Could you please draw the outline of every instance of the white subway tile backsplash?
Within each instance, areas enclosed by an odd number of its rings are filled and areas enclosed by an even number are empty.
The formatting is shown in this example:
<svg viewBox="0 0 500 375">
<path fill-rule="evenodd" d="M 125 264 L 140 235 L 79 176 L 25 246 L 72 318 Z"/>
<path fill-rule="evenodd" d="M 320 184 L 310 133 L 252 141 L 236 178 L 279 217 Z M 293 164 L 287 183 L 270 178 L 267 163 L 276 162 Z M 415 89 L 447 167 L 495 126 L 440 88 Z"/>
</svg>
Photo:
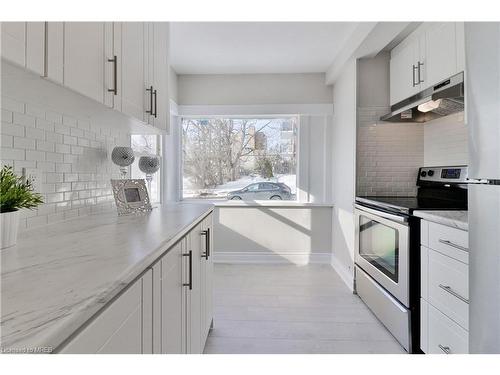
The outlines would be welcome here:
<svg viewBox="0 0 500 375">
<path fill-rule="evenodd" d="M 26 137 L 29 138 L 34 139 L 45 140 L 45 131 L 41 129 L 27 127 L 26 130 Z"/>
<path fill-rule="evenodd" d="M 8 123 L 12 123 L 13 119 L 13 112 L 5 109 L 2 109 L 1 114 L 1 121 L 4 122 Z"/>
<path fill-rule="evenodd" d="M 33 150 L 36 148 L 36 144 L 35 140 L 22 137 L 14 137 L 14 141 L 13 146 L 15 148 L 29 149 Z"/>
<path fill-rule="evenodd" d="M 77 143 L 77 138 L 73 136 L 64 135 L 63 140 L 64 143 L 70 145 L 76 145 Z"/>
<path fill-rule="evenodd" d="M 55 144 L 54 143 L 49 141 L 50 142 L 39 140 L 37 140 L 36 143 L 36 149 L 41 151 L 54 152 L 55 148 Z"/>
<path fill-rule="evenodd" d="M 26 150 L 26 155 L 25 159 L 28 160 L 41 161 L 45 161 L 45 152 L 39 151 L 30 150 Z"/>
<path fill-rule="evenodd" d="M 411 196 L 416 195 L 416 180 L 418 169 L 423 164 L 423 129 L 421 124 L 402 123 L 400 124 L 380 122 L 379 117 L 387 112 L 389 108 L 377 107 L 370 107 L 366 108 L 358 108 L 357 153 L 357 195 L 382 195 Z"/>
<path fill-rule="evenodd" d="M 1 140 L 1 147 L 4 148 L 4 147 L 8 148 L 12 148 L 13 146 L 13 141 L 14 137 L 10 135 L 2 135 L 0 136 Z"/>
<path fill-rule="evenodd" d="M 110 183 L 110 178 L 119 178 L 119 169 L 110 161 L 110 152 L 115 145 L 129 145 L 129 136 L 124 132 L 112 132 L 107 128 L 86 118 L 78 118 L 70 113 L 58 112 L 39 106 L 21 102 L 2 96 L 1 105 L 2 126 L 0 131 L 2 148 L 1 153 L 2 163 L 12 165 L 19 174 L 22 168 L 37 169 L 41 172 L 40 191 L 45 203 L 36 210 L 23 212 L 20 222 L 20 229 L 25 230 L 30 228 L 112 208 L 114 204 Z"/>
<path fill-rule="evenodd" d="M 13 123 L 29 127 L 35 127 L 35 117 L 34 117 L 20 113 L 14 112 L 13 115 Z"/>
<path fill-rule="evenodd" d="M 12 160 L 17 160 L 24 161 L 25 159 L 25 151 L 24 149 L 20 149 L 10 148 L 12 149 L 6 148 L 2 148 L 1 155 L 1 156 L 3 160 L 7 159 Z"/>
<path fill-rule="evenodd" d="M 6 110 L 13 111 L 11 112 L 24 113 L 25 111 L 25 104 L 21 102 L 15 100 L 8 97 L 2 96 L 1 101 L 1 107 Z"/>
<path fill-rule="evenodd" d="M 7 135 L 23 137 L 25 136 L 25 127 L 23 126 L 18 125 L 14 124 L 10 124 L 2 121 L 1 128 L 1 134 L 3 135 Z"/>
<path fill-rule="evenodd" d="M 435 120 L 424 124 L 424 166 L 457 165 L 468 165 L 468 128 L 464 121 L 464 117 L 463 112 Z"/>
<path fill-rule="evenodd" d="M 46 113 L 45 118 L 49 121 L 55 124 L 62 124 L 63 118 L 62 114 L 56 112 L 50 111 L 46 111 Z"/>
</svg>

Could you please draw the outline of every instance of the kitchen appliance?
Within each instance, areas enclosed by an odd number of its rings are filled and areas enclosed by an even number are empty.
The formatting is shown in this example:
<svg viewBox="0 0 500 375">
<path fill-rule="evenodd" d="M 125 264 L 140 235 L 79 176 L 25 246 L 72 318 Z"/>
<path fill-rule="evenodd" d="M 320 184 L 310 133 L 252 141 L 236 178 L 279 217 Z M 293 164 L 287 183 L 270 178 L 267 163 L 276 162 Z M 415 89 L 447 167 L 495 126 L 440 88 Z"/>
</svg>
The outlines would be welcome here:
<svg viewBox="0 0 500 375">
<path fill-rule="evenodd" d="M 470 209 L 469 214 L 469 287 L 470 298 L 469 309 L 469 352 L 474 353 L 500 353 L 500 22 L 465 22 L 465 38 L 467 93 L 467 109 L 466 114 L 469 131 L 469 142 L 470 178 L 476 180 L 477 184 L 471 184 L 469 190 Z"/>
<path fill-rule="evenodd" d="M 419 339 L 420 293 L 420 219 L 412 215 L 415 210 L 467 210 L 467 186 L 468 168 L 464 166 L 453 166 L 449 167 L 420 167 L 417 182 L 417 197 L 383 197 L 375 196 L 355 197 L 355 222 L 356 234 L 355 238 L 356 292 L 408 352 L 412 353 L 420 351 Z"/>
<path fill-rule="evenodd" d="M 391 112 L 381 117 L 380 120 L 390 122 L 416 122 L 420 123 L 430 121 L 437 118 L 464 111 L 464 73 L 461 72 L 426 89 L 406 99 L 391 106 Z"/>
</svg>

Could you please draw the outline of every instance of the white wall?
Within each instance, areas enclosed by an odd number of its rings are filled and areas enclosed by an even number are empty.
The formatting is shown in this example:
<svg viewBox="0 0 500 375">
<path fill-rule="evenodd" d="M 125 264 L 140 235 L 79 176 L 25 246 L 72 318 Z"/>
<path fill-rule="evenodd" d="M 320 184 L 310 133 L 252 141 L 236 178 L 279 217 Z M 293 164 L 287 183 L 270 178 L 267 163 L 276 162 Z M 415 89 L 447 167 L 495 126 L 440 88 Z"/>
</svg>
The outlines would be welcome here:
<svg viewBox="0 0 500 375">
<path fill-rule="evenodd" d="M 351 288 L 353 284 L 354 240 L 354 227 L 353 204 L 355 196 L 356 162 L 356 113 L 357 99 L 356 95 L 357 83 L 357 64 L 355 60 L 350 60 L 346 65 L 334 84 L 333 89 L 334 116 L 333 121 L 333 142 L 332 146 L 333 160 L 333 173 L 332 177 L 334 210 L 333 215 L 333 235 L 332 264 L 339 274 Z"/>
<path fill-rule="evenodd" d="M 331 233 L 332 207 L 268 207 L 262 206 L 260 207 L 216 207 L 214 215 L 214 235 L 215 262 L 272 262 L 302 264 L 321 262 L 329 264 L 331 253 Z"/>
<path fill-rule="evenodd" d="M 325 83 L 325 75 L 318 73 L 310 73 L 306 74 L 249 74 L 227 75 L 178 75 L 178 104 L 183 105 L 241 105 L 264 104 L 289 104 L 332 103 L 332 91 Z"/>
<path fill-rule="evenodd" d="M 424 166 L 462 165 L 468 165 L 468 131 L 467 126 L 464 120 L 464 113 L 462 112 L 423 124 L 424 140 Z"/>
</svg>

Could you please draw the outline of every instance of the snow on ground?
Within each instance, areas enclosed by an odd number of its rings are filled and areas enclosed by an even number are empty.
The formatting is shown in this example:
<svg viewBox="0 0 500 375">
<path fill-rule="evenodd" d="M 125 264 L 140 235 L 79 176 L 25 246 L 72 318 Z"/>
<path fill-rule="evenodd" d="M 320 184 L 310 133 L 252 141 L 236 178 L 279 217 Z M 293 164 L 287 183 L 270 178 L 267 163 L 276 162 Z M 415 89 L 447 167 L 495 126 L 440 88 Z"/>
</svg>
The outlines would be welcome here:
<svg viewBox="0 0 500 375">
<path fill-rule="evenodd" d="M 221 185 L 219 185 L 212 189 L 194 189 L 190 187 L 191 184 L 187 178 L 183 178 L 184 188 L 183 194 L 184 198 L 195 198 L 200 197 L 200 194 L 208 198 L 226 198 L 228 192 L 239 190 L 253 183 L 268 181 L 273 182 L 280 182 L 285 184 L 290 187 L 292 195 L 296 195 L 296 175 L 278 175 L 275 177 L 267 179 L 257 175 L 252 175 L 250 176 L 244 176 L 235 181 L 231 181 Z"/>
</svg>

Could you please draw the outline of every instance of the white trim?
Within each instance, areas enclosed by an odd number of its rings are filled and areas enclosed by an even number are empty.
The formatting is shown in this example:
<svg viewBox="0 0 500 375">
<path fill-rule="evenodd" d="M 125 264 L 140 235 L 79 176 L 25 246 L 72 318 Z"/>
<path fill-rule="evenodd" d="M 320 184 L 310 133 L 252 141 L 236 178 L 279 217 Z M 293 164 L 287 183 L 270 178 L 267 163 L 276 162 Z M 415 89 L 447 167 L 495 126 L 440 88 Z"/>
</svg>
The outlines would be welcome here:
<svg viewBox="0 0 500 375">
<path fill-rule="evenodd" d="M 288 253 L 284 252 L 279 254 L 268 252 L 270 253 L 266 253 L 259 251 L 253 252 L 214 252 L 214 263 L 223 263 L 238 264 L 242 263 L 251 264 L 296 264 L 300 265 L 313 264 L 330 264 L 331 260 L 331 253 L 321 253 L 299 252 Z"/>
<path fill-rule="evenodd" d="M 172 99 L 170 99 L 170 115 L 173 116 L 178 116 L 179 112 L 179 107 L 177 103 Z"/>
<path fill-rule="evenodd" d="M 312 203 L 293 201 L 276 201 L 270 200 L 266 201 L 262 200 L 263 201 L 212 201 L 209 203 L 213 203 L 215 207 L 225 207 L 223 208 L 232 207 L 240 208 L 243 207 L 249 207 L 253 208 L 264 207 L 295 208 L 299 208 L 322 207 L 332 208 L 334 207 L 333 203 Z M 201 199 L 196 200 L 192 199 L 192 203 L 202 203 L 207 202 Z M 191 203 L 191 200 L 183 200 L 184 203 Z"/>
<path fill-rule="evenodd" d="M 345 266 L 341 264 L 341 262 L 332 255 L 331 258 L 331 265 L 351 292 L 355 291 L 354 290 L 354 274 L 348 270 Z"/>
<path fill-rule="evenodd" d="M 200 116 L 206 117 L 233 116 L 263 116 L 270 115 L 275 116 L 298 115 L 329 115 L 333 114 L 333 104 L 274 104 L 252 105 L 178 105 L 179 116 L 195 117 Z"/>
</svg>

